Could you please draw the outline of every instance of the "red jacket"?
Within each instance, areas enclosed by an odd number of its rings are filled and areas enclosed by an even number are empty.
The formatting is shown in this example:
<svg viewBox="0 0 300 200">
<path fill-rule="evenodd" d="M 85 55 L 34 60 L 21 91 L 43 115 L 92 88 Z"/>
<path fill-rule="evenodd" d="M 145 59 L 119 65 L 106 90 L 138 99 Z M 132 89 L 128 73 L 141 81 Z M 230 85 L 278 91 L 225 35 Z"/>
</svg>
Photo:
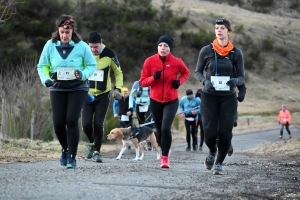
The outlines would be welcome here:
<svg viewBox="0 0 300 200">
<path fill-rule="evenodd" d="M 283 124 L 288 124 L 286 123 L 290 124 L 291 122 L 291 115 L 289 111 L 288 110 L 282 111 L 284 110 L 280 110 L 278 117 L 278 121 Z"/>
<path fill-rule="evenodd" d="M 188 77 L 190 72 L 181 59 L 176 57 L 169 53 L 166 57 L 164 63 L 160 58 L 159 53 L 149 57 L 145 60 L 141 74 L 140 81 L 141 86 L 146 87 L 150 86 L 150 98 L 154 100 L 162 103 L 169 102 L 178 98 L 178 90 L 172 87 L 172 80 L 179 80 L 181 86 L 185 82 Z M 155 72 L 161 70 L 162 70 L 160 78 L 155 81 L 153 76 Z"/>
</svg>

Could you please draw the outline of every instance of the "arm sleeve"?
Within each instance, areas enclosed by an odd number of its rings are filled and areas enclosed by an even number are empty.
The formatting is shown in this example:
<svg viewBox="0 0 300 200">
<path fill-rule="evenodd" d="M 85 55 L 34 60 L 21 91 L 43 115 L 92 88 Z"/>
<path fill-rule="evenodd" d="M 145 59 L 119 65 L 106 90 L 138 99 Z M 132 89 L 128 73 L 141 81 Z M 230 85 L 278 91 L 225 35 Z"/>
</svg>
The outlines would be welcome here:
<svg viewBox="0 0 300 200">
<path fill-rule="evenodd" d="M 197 115 L 200 114 L 200 99 L 198 98 L 196 98 L 198 108 L 196 109 Z"/>
<path fill-rule="evenodd" d="M 181 98 L 179 106 L 180 113 L 182 113 L 184 110 L 184 104 L 183 100 L 184 102 L 183 98 Z"/>
<path fill-rule="evenodd" d="M 96 68 L 97 64 L 93 54 L 90 49 L 88 45 L 85 42 L 81 41 L 82 47 L 84 50 L 83 59 L 85 68 L 84 69 L 82 72 L 82 80 L 86 80 L 87 79 L 92 75 Z"/>
<path fill-rule="evenodd" d="M 51 79 L 50 76 L 50 65 L 51 67 L 50 58 L 51 40 L 49 40 L 45 45 L 42 51 L 41 55 L 39 59 L 39 63 L 37 65 L 37 70 L 42 84 L 45 86 L 45 82 L 47 79 Z"/>
<path fill-rule="evenodd" d="M 196 66 L 195 73 L 197 79 L 203 84 L 206 79 L 204 76 L 203 71 L 204 73 L 205 65 L 205 47 L 204 47 L 200 50 Z"/>
<path fill-rule="evenodd" d="M 133 104 L 134 97 L 137 92 L 139 88 L 139 81 L 135 81 L 131 89 L 131 91 L 129 97 L 129 108 L 134 108 L 135 106 Z"/>
<path fill-rule="evenodd" d="M 116 84 L 115 82 L 115 87 L 121 90 L 123 86 L 123 73 L 120 66 L 119 62 L 115 53 L 113 54 L 115 55 L 112 59 L 111 69 L 113 70 L 115 76 Z"/>
<path fill-rule="evenodd" d="M 151 67 L 149 59 L 146 59 L 143 65 L 143 66 L 140 78 L 140 85 L 144 87 L 152 86 L 155 81 L 153 75 L 152 73 L 151 75 Z"/>
<path fill-rule="evenodd" d="M 242 51 L 236 48 L 237 50 L 235 54 L 236 56 L 235 55 L 236 59 L 235 62 L 237 73 L 237 79 L 236 77 L 237 82 L 237 86 L 239 86 L 245 83 L 245 78 L 244 65 L 244 61 Z"/>
</svg>

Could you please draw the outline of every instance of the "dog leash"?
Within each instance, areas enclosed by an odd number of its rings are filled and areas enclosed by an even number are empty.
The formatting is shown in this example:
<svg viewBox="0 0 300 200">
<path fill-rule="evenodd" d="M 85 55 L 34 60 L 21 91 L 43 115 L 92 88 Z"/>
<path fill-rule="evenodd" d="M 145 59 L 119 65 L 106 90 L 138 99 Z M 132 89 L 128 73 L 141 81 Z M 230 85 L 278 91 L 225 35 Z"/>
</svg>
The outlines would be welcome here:
<svg viewBox="0 0 300 200">
<path fill-rule="evenodd" d="M 188 112 L 200 107 L 200 106 L 201 105 L 197 106 L 185 111 L 177 113 L 175 116 L 179 115 L 183 113 Z"/>
</svg>

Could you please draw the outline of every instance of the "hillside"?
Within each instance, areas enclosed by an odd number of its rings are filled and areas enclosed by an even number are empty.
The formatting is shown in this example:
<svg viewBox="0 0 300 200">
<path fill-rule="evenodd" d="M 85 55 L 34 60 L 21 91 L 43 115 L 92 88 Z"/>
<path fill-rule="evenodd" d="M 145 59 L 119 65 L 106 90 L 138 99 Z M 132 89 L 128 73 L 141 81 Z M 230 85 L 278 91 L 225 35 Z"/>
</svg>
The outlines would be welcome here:
<svg viewBox="0 0 300 200">
<path fill-rule="evenodd" d="M 285 17 L 283 9 L 288 9 L 286 5 L 275 4 L 272 8 L 272 13 L 266 14 L 254 12 L 240 8 L 237 6 L 230 6 L 226 4 L 219 4 L 206 1 L 196 0 L 174 0 L 170 8 L 178 15 L 188 16 L 188 21 L 183 28 L 190 31 L 197 32 L 200 26 L 213 30 L 213 24 L 216 18 L 223 17 L 230 19 L 234 28 L 243 25 L 243 33 L 234 33 L 231 37 L 235 45 L 245 53 L 252 49 L 245 48 L 248 39 L 258 46 L 265 38 L 270 37 L 274 42 L 274 47 L 272 51 L 261 51 L 262 65 L 256 65 L 254 69 L 246 70 L 247 95 L 245 101 L 239 105 L 239 112 L 241 115 L 246 114 L 272 114 L 277 113 L 282 104 L 287 104 L 288 108 L 293 112 L 300 111 L 300 79 L 298 74 L 300 71 L 300 67 L 298 66 L 300 49 L 298 48 L 298 44 L 300 32 L 300 21 L 294 15 L 290 16 L 289 11 Z M 180 94 L 184 95 L 185 89 L 192 88 L 194 91 L 201 86 L 194 77 L 194 71 L 198 54 L 201 47 L 197 50 L 187 50 L 183 58 L 191 70 L 191 76 L 187 84 L 180 88 Z M 153 6 L 159 9 L 162 4 L 161 0 L 152 0 Z M 180 48 L 178 48 L 172 52 L 176 55 Z M 281 51 L 286 51 L 288 52 L 284 57 Z M 179 45 L 184 45 L 184 40 Z M 282 16 L 276 16 L 277 12 Z M 178 30 L 178 34 L 182 31 L 183 30 Z"/>
</svg>

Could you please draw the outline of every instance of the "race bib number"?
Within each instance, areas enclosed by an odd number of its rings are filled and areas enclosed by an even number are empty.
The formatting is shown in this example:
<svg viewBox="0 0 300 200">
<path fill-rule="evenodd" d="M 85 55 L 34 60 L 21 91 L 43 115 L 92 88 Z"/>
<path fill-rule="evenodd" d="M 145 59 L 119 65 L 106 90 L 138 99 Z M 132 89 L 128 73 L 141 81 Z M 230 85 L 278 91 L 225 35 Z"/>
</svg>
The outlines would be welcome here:
<svg viewBox="0 0 300 200">
<path fill-rule="evenodd" d="M 66 68 L 68 67 L 59 67 L 61 68 L 57 68 L 57 79 L 60 80 L 72 80 L 76 79 L 74 72 L 76 69 L 77 68 L 70 67 Z"/>
<path fill-rule="evenodd" d="M 211 76 L 211 81 L 216 91 L 229 91 L 230 89 L 230 88 L 227 84 L 226 85 L 227 81 L 229 81 L 230 77 L 228 76 Z"/>
<path fill-rule="evenodd" d="M 103 82 L 104 78 L 104 71 L 102 70 L 95 70 L 93 74 L 88 78 L 88 80 L 93 81 L 98 81 Z"/>
<path fill-rule="evenodd" d="M 121 121 L 129 121 L 129 116 L 127 115 L 121 115 Z"/>
<path fill-rule="evenodd" d="M 148 105 L 143 105 L 145 106 L 139 106 L 139 111 L 142 112 L 147 112 L 148 110 Z"/>
</svg>

